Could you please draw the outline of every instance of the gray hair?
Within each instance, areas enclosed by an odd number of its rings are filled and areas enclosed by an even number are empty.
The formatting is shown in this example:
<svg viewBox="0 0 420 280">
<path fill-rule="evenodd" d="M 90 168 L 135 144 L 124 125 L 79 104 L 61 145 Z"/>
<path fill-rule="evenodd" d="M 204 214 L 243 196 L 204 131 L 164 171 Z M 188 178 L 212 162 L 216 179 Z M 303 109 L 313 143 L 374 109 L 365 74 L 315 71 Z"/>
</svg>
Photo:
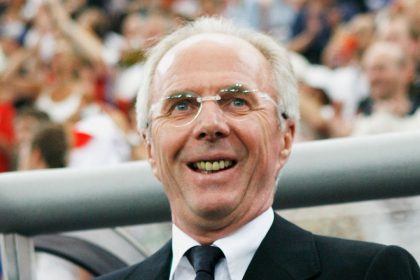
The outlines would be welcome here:
<svg viewBox="0 0 420 280">
<path fill-rule="evenodd" d="M 205 33 L 218 33 L 236 37 L 248 42 L 261 52 L 271 65 L 273 73 L 276 91 L 277 91 L 278 113 L 279 120 L 282 120 L 281 115 L 285 113 L 291 121 L 297 121 L 299 118 L 299 105 L 296 79 L 291 65 L 289 59 L 287 50 L 281 46 L 271 37 L 255 31 L 237 27 L 227 20 L 221 18 L 209 17 L 202 17 L 172 33 L 163 39 L 149 51 L 147 60 L 145 65 L 143 81 L 138 93 L 136 107 L 137 113 L 138 129 L 143 132 L 147 128 L 151 98 L 151 88 L 155 71 L 158 64 L 164 55 L 173 47 L 182 41 L 192 36 Z"/>
</svg>

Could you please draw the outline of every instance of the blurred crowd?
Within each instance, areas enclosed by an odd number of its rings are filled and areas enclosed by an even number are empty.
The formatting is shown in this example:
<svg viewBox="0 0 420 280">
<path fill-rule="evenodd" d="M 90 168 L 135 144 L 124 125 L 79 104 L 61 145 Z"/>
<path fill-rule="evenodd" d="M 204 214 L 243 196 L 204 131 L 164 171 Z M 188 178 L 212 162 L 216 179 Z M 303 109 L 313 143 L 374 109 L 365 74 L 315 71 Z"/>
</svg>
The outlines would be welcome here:
<svg viewBox="0 0 420 280">
<path fill-rule="evenodd" d="M 0 0 L 0 172 L 16 170 L 63 167 L 88 167 L 144 159 L 145 153 L 141 139 L 136 130 L 134 107 L 137 90 L 142 81 L 143 63 L 149 49 L 164 35 L 199 16 L 207 15 L 227 17 L 239 25 L 268 32 L 290 50 L 291 59 L 300 86 L 301 123 L 298 133 L 298 142 L 336 137 L 353 136 L 420 129 L 420 42 L 420 0 L 191 0 Z"/>
</svg>

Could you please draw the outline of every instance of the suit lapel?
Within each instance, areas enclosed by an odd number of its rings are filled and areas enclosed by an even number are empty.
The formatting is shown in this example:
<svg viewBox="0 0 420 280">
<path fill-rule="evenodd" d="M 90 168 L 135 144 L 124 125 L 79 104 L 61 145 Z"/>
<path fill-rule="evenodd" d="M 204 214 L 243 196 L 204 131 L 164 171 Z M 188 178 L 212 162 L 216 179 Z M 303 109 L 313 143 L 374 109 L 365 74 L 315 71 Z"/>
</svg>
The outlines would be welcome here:
<svg viewBox="0 0 420 280">
<path fill-rule="evenodd" d="M 141 263 L 139 268 L 136 272 L 131 274 L 127 279 L 128 280 L 169 280 L 170 269 L 172 258 L 172 254 L 171 241 L 168 241 L 163 247 L 154 254 Z"/>
<path fill-rule="evenodd" d="M 280 279 L 285 280 L 297 279 L 301 280 L 309 278 L 320 273 L 320 264 L 316 247 L 312 234 L 290 223 L 279 216 L 275 215 L 274 222 L 266 236 L 257 250 L 244 276 L 244 280 L 263 279 L 271 280 L 276 280 Z"/>
</svg>

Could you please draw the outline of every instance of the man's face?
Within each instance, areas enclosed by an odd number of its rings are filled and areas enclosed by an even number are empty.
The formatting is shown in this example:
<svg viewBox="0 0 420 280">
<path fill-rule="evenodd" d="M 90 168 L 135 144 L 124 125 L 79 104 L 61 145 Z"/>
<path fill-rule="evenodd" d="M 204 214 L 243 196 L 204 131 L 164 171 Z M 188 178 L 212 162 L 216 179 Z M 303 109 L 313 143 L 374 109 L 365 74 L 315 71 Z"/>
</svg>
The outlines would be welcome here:
<svg viewBox="0 0 420 280">
<path fill-rule="evenodd" d="M 374 100 L 384 100 L 392 98 L 397 94 L 401 86 L 401 81 L 404 79 L 402 74 L 404 70 L 400 67 L 395 58 L 388 54 L 373 53 L 365 59 L 365 67 L 370 86 L 371 91 L 371 95 Z"/>
<path fill-rule="evenodd" d="M 283 149 L 290 149 L 294 131 L 294 125 L 289 121 L 284 132 L 280 129 L 275 105 L 271 103 L 264 103 L 259 110 L 251 111 L 239 120 L 227 117 L 215 100 L 202 103 L 202 110 L 196 119 L 187 125 L 176 127 L 164 118 L 152 118 L 148 146 L 149 159 L 155 174 L 163 184 L 171 206 L 173 222 L 183 229 L 194 227 L 209 230 L 219 229 L 230 225 L 234 228 L 253 218 L 272 205 L 276 174 L 288 158 Z M 273 100 L 277 100 L 272 80 L 269 64 L 259 51 L 244 41 L 234 37 L 218 34 L 206 34 L 191 37 L 178 44 L 165 55 L 158 65 L 152 87 L 152 104 L 158 102 L 161 98 L 178 91 L 190 91 L 204 97 L 218 94 L 219 90 L 227 86 L 240 83 L 251 89 L 257 89 L 268 94 Z M 216 171 L 204 171 L 196 166 L 213 164 L 218 163 L 220 169 Z"/>
</svg>

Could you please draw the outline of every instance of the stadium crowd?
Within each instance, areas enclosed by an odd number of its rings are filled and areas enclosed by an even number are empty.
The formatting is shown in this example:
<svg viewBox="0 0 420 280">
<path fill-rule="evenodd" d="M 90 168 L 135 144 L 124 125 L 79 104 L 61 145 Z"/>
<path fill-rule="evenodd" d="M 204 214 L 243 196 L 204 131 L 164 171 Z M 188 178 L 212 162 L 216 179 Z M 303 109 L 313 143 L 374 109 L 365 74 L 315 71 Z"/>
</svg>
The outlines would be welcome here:
<svg viewBox="0 0 420 280">
<path fill-rule="evenodd" d="M 77 0 L 0 0 L 0 172 L 55 167 L 88 167 L 142 159 L 146 156 L 140 137 L 137 133 L 134 115 L 134 101 L 138 88 L 142 81 L 142 64 L 149 48 L 162 36 L 199 16 L 214 15 L 229 18 L 237 24 L 266 31 L 288 47 L 300 87 L 301 124 L 298 135 L 298 141 L 420 129 L 420 123 L 420 50 L 420 0 L 311 0 L 147 0 Z"/>
</svg>

